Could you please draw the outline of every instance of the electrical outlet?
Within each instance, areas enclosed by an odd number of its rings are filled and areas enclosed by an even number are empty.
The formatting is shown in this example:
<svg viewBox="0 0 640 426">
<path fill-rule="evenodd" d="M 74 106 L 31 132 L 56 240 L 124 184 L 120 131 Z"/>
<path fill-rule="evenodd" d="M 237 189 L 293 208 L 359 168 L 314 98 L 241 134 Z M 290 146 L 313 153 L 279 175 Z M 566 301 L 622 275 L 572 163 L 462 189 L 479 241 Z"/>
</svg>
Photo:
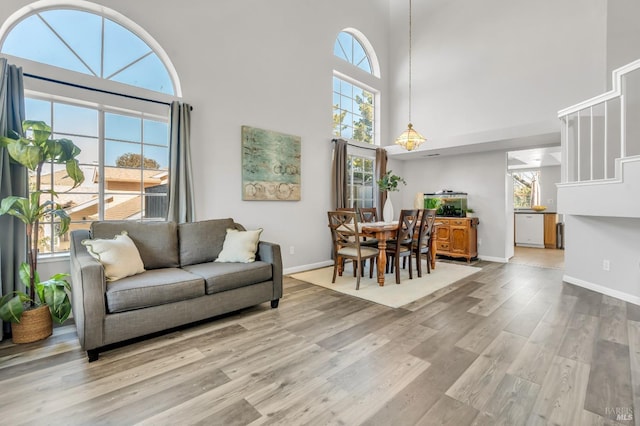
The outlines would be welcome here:
<svg viewBox="0 0 640 426">
<path fill-rule="evenodd" d="M 294 255 L 295 253 L 295 248 L 294 246 L 290 246 L 290 250 L 289 251 L 291 255 Z"/>
<path fill-rule="evenodd" d="M 604 271 L 610 271 L 610 261 L 605 259 L 603 262 L 602 267 Z"/>
<path fill-rule="evenodd" d="M 478 246 L 481 246 L 482 244 L 482 239 L 480 238 L 478 238 L 477 243 Z"/>
</svg>

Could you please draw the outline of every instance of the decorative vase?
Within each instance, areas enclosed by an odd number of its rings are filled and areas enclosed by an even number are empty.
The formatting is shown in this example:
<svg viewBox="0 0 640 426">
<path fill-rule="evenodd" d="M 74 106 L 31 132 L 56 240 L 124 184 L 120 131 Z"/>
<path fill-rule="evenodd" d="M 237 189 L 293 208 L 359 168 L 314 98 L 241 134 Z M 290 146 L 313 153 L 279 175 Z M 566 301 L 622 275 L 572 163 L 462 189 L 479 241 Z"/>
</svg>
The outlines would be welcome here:
<svg viewBox="0 0 640 426">
<path fill-rule="evenodd" d="M 393 205 L 389 196 L 387 196 L 387 198 L 384 204 L 383 211 L 383 219 L 385 222 L 389 222 L 393 221 L 394 215 Z"/>
<path fill-rule="evenodd" d="M 43 305 L 33 309 L 26 310 L 21 314 L 20 323 L 12 323 L 12 341 L 15 343 L 29 343 L 38 341 L 49 337 L 52 333 L 53 324 L 50 311 L 48 305 Z"/>
</svg>

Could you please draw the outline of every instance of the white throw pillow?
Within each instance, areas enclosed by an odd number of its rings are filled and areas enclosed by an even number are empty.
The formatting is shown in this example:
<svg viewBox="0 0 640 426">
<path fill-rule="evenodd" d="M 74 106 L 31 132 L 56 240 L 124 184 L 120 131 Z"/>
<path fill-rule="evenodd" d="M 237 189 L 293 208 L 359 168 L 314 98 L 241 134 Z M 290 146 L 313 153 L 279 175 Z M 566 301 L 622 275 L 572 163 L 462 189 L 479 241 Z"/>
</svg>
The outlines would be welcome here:
<svg viewBox="0 0 640 426">
<path fill-rule="evenodd" d="M 113 239 L 87 239 L 82 241 L 82 244 L 86 246 L 90 255 L 96 259 L 103 265 L 107 281 L 115 281 L 125 277 L 138 274 L 145 271 L 139 252 L 135 244 L 128 235 L 126 231 L 122 232 Z"/>
<path fill-rule="evenodd" d="M 236 262 L 249 263 L 254 261 L 260 236 L 263 229 L 261 228 L 256 230 L 240 231 L 233 229 L 227 229 L 226 235 L 222 250 L 215 262 Z"/>
</svg>

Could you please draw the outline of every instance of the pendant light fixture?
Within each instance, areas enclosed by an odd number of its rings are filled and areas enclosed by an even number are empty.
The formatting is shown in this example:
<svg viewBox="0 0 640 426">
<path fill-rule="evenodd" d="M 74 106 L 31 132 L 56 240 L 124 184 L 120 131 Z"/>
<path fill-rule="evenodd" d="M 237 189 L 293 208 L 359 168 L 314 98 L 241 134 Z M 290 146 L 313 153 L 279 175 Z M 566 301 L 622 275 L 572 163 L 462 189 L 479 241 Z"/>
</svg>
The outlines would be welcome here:
<svg viewBox="0 0 640 426">
<path fill-rule="evenodd" d="M 412 4 L 412 0 L 409 0 L 409 54 L 408 58 L 409 72 L 409 92 L 408 96 L 409 100 L 409 122 L 406 130 L 399 136 L 395 139 L 395 144 L 400 145 L 408 151 L 412 151 L 421 145 L 421 144 L 427 140 L 418 132 L 414 129 L 411 120 L 411 103 L 412 81 Z"/>
</svg>

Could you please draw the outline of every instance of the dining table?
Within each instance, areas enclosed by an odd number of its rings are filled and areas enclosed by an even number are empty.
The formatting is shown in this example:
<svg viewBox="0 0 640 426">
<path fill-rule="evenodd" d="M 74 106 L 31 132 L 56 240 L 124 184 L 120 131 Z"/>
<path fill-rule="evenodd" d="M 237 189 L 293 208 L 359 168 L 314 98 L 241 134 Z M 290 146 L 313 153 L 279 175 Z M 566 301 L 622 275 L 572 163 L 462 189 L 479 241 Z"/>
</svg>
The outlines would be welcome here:
<svg viewBox="0 0 640 426">
<path fill-rule="evenodd" d="M 378 242 L 378 248 L 379 252 L 377 260 L 377 281 L 380 286 L 384 286 L 385 280 L 385 272 L 387 259 L 386 252 L 387 241 L 396 237 L 399 225 L 399 221 L 385 222 L 381 221 L 379 222 L 368 222 L 360 223 L 360 232 L 366 236 L 370 236 L 376 238 Z M 431 244 L 430 255 L 431 269 L 435 269 L 436 257 L 436 243 L 435 238 L 431 238 Z M 434 229 L 433 234 L 438 223 L 434 223 Z"/>
</svg>

